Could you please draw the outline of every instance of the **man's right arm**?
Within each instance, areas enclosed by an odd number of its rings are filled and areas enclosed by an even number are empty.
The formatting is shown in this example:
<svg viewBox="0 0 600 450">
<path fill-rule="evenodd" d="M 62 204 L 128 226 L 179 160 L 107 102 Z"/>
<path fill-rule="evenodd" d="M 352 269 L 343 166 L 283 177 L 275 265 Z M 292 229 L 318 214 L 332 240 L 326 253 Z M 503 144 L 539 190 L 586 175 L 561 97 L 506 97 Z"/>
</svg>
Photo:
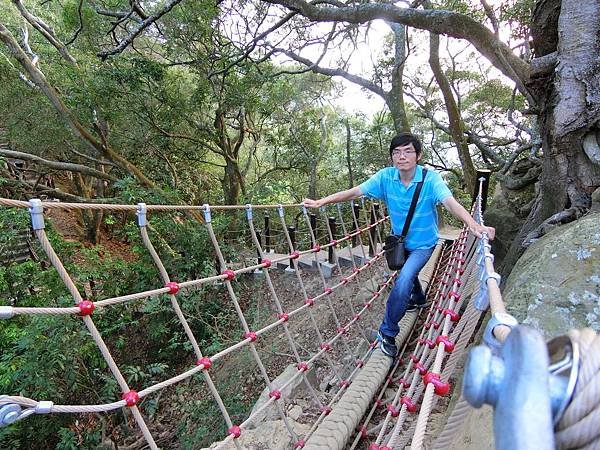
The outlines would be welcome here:
<svg viewBox="0 0 600 450">
<path fill-rule="evenodd" d="M 305 207 L 312 208 L 318 208 L 325 205 L 332 203 L 336 203 L 350 200 L 358 198 L 363 195 L 359 185 L 353 188 L 335 193 L 318 200 L 306 199 L 302 200 Z"/>
</svg>

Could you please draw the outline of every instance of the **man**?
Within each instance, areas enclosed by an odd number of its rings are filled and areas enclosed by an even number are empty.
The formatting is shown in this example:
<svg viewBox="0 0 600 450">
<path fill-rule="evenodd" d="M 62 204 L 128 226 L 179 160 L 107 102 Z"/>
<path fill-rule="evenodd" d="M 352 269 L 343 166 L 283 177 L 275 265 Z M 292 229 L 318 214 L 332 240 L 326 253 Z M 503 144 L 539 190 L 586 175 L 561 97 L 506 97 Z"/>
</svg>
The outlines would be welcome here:
<svg viewBox="0 0 600 450">
<path fill-rule="evenodd" d="M 398 323 L 407 310 L 425 306 L 426 301 L 417 276 L 431 255 L 438 240 L 437 215 L 436 205 L 442 203 L 446 209 L 468 226 L 478 238 L 485 232 L 490 239 L 494 239 L 495 229 L 478 224 L 465 209 L 455 199 L 440 175 L 433 171 L 427 171 L 420 196 L 405 241 L 407 257 L 387 301 L 385 314 L 378 332 L 378 337 L 383 353 L 393 358 L 398 354 L 394 338 L 399 332 Z M 318 200 L 304 199 L 305 207 L 317 208 L 327 204 L 350 200 L 365 195 L 385 202 L 390 216 L 393 233 L 400 236 L 418 182 L 422 181 L 425 173 L 423 167 L 417 164 L 422 157 L 422 148 L 420 140 L 410 133 L 402 133 L 392 139 L 389 149 L 393 167 L 385 167 L 359 186 L 333 194 Z"/>
</svg>

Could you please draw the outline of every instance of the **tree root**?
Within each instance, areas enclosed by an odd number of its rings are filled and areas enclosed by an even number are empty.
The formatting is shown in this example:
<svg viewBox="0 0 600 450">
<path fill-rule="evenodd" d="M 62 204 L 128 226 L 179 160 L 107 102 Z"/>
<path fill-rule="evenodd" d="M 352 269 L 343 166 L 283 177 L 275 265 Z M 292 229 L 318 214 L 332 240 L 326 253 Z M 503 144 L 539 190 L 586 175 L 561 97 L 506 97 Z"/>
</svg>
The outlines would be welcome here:
<svg viewBox="0 0 600 450">
<path fill-rule="evenodd" d="M 532 231 L 528 233 L 522 243 L 522 247 L 526 248 L 556 227 L 576 220 L 580 218 L 588 212 L 589 208 L 582 206 L 574 206 L 553 215 L 546 220 Z"/>
</svg>

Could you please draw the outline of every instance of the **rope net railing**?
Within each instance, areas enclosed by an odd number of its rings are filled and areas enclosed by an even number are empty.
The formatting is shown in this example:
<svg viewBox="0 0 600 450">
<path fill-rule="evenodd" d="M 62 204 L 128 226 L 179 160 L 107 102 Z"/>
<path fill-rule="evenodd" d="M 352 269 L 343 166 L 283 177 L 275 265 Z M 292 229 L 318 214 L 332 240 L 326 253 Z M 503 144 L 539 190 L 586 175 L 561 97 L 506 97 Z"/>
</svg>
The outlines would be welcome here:
<svg viewBox="0 0 600 450">
<path fill-rule="evenodd" d="M 431 305 L 426 315 L 422 314 L 404 344 L 399 356 L 382 386 L 379 394 L 354 437 L 350 449 L 357 448 L 364 439 L 372 440 L 369 449 L 404 448 L 412 438 L 412 448 L 422 448 L 426 425 L 433 406 L 433 395 L 445 396 L 452 390 L 449 381 L 454 369 L 456 359 L 464 349 L 471 337 L 481 313 L 476 311 L 467 300 L 473 295 L 477 283 L 475 249 L 475 239 L 465 226 L 454 243 L 441 247 L 433 277 L 425 293 Z M 389 391 L 395 392 L 390 396 Z"/>
<path fill-rule="evenodd" d="M 477 320 L 488 308 L 491 316 L 483 333 L 483 345 L 471 350 L 463 381 L 463 391 L 441 431 L 430 446 L 437 450 L 449 448 L 458 432 L 470 416 L 472 409 L 486 403 L 501 411 L 494 416 L 495 443 L 497 448 L 512 448 L 569 449 L 574 448 L 591 449 L 600 447 L 600 334 L 591 329 L 573 330 L 546 343 L 539 331 L 520 326 L 518 321 L 507 312 L 500 290 L 501 276 L 494 270 L 494 259 L 487 234 L 483 233 L 475 254 L 479 268 L 478 289 L 473 295 L 471 311 L 478 311 Z M 480 179 L 479 194 L 474 205 L 474 219 L 483 225 L 481 192 L 484 179 Z M 485 373 L 485 364 L 495 364 L 509 381 L 500 388 L 498 374 Z M 497 400 L 504 397 L 511 397 L 503 402 Z"/>
<path fill-rule="evenodd" d="M 597 448 L 600 438 L 598 415 L 600 410 L 600 360 L 597 353 L 590 353 L 592 347 L 599 350 L 600 336 L 590 329 L 570 331 L 568 339 L 557 338 L 546 345 L 537 331 L 522 329 L 517 322 L 506 310 L 500 290 L 500 276 L 494 269 L 494 258 L 486 232 L 478 240 L 464 227 L 457 239 L 443 250 L 432 283 L 428 286 L 427 297 L 433 302 L 425 317 L 415 324 L 400 354 L 350 447 L 355 449 L 362 439 L 371 439 L 369 450 L 403 449 L 409 446 L 414 450 L 423 448 L 448 449 L 473 408 L 462 395 L 439 431 L 430 425 L 432 412 L 440 402 L 447 406 L 447 396 L 452 390 L 451 380 L 471 341 L 483 315 L 489 310 L 492 316 L 484 331 L 485 352 L 479 351 L 469 362 L 463 388 L 467 386 L 470 403 L 480 405 L 485 402 L 504 409 L 496 418 L 495 430 L 504 430 L 507 436 L 496 436 L 498 448 Z M 487 354 L 501 355 L 506 361 L 506 371 L 515 370 L 508 382 L 499 381 L 499 372 L 491 368 L 486 380 L 485 371 L 492 363 Z M 471 211 L 476 221 L 483 225 L 481 192 L 484 179 L 480 179 L 479 193 Z M 535 415 L 534 409 L 545 407 L 551 412 L 548 424 Z M 511 394 L 511 400 L 496 403 L 498 399 Z M 502 361 L 498 355 L 493 364 L 499 365 Z M 516 337 L 510 342 L 509 336 L 516 330 Z M 526 352 L 526 348 L 536 348 L 536 353 Z M 525 375 L 537 371 L 539 377 Z M 522 406 L 530 401 L 529 409 Z M 508 349 L 503 348 L 508 341 Z"/>
<path fill-rule="evenodd" d="M 0 306 L 0 320 L 25 315 L 71 315 L 82 319 L 122 392 L 122 398 L 109 403 L 93 405 L 64 405 L 18 396 L 0 395 L 0 408 L 9 408 L 4 425 L 34 414 L 104 412 L 126 407 L 132 414 L 150 448 L 159 448 L 139 408 L 142 399 L 200 373 L 222 416 L 227 432 L 215 448 L 242 447 L 239 438 L 270 408 L 274 408 L 288 432 L 293 448 L 307 447 L 322 426 L 378 349 L 363 323 L 379 324 L 381 303 L 398 274 L 386 272 L 382 242 L 390 223 L 382 208 L 365 200 L 308 211 L 302 205 L 190 206 L 152 205 L 85 205 L 85 208 L 135 212 L 141 240 L 158 272 L 160 282 L 146 290 L 99 300 L 84 299 L 44 232 L 44 208 L 82 209 L 80 204 L 0 199 L 0 205 L 30 209 L 35 235 L 74 300 L 75 307 L 34 307 Z M 500 276 L 495 272 L 493 255 L 486 233 L 478 240 L 465 225 L 452 241 L 440 241 L 432 256 L 426 294 L 430 307 L 419 312 L 413 325 L 401 328 L 400 355 L 393 362 L 376 394 L 356 430 L 349 430 L 348 447 L 374 450 L 435 448 L 448 448 L 461 424 L 467 419 L 471 408 L 462 395 L 437 436 L 432 436 L 431 414 L 445 405 L 456 384 L 457 370 L 486 311 L 506 320 L 490 321 L 486 330 L 487 344 L 498 349 L 518 323 L 508 317 L 500 292 Z M 95 311 L 162 295 L 168 298 L 190 344 L 194 361 L 187 370 L 138 390 L 132 389 L 93 322 Z M 201 213 L 207 238 L 213 250 L 217 274 L 183 281 L 174 280 L 153 239 L 148 218 L 153 212 L 187 210 Z M 211 354 L 204 351 L 179 302 L 183 292 L 214 285 L 223 287 L 239 321 L 243 336 L 227 347 Z M 222 359 L 247 351 L 267 391 L 269 399 L 241 420 L 231 414 L 211 373 Z M 568 448 L 573 443 L 599 442 L 596 430 L 582 424 L 593 409 L 588 398 L 597 403 L 597 384 L 598 358 L 587 358 L 583 367 L 588 386 L 577 385 L 573 399 L 558 427 L 559 448 Z M 275 316 L 259 327 L 250 322 L 234 286 L 237 280 L 260 272 Z M 284 337 L 297 370 L 284 384 L 275 384 L 263 359 L 261 345 L 276 331 Z M 297 433 L 286 412 L 285 390 L 300 379 L 317 412 L 307 432 Z M 235 236 L 243 236 L 242 245 L 252 244 L 249 264 L 231 259 L 224 253 L 221 237 L 214 227 L 215 214 L 237 214 Z M 337 385 L 333 395 L 324 395 L 310 381 L 307 374 L 317 366 L 325 368 Z M 276 287 L 271 273 L 277 266 L 288 271 L 298 298 L 292 302 Z M 585 332 L 572 335 L 586 349 L 598 349 L 598 336 Z M 300 343 L 293 326 L 303 319 L 308 324 L 310 338 Z M 478 223 L 483 225 L 481 193 L 476 199 L 471 213 Z M 353 349 L 356 339 L 366 339 L 370 345 L 359 353 Z"/>
<path fill-rule="evenodd" d="M 301 447 L 327 415 L 374 350 L 374 343 L 358 358 L 353 358 L 351 335 L 363 337 L 365 329 L 358 330 L 357 322 L 369 315 L 375 302 L 380 302 L 396 275 L 392 274 L 368 292 L 368 298 L 361 299 L 360 294 L 368 280 L 379 279 L 383 260 L 380 229 L 386 226 L 389 219 L 368 202 L 360 201 L 361 210 L 353 203 L 330 210 L 322 209 L 318 212 L 325 229 L 319 233 L 309 212 L 300 205 L 270 205 L 233 207 L 152 205 L 107 205 L 32 201 L 26 202 L 0 198 L 0 206 L 29 209 L 33 230 L 43 250 L 76 304 L 71 307 L 54 306 L 42 307 L 0 306 L 0 318 L 5 320 L 24 315 L 76 316 L 82 320 L 122 392 L 121 398 L 109 403 L 68 405 L 45 399 L 37 400 L 16 395 L 0 395 L 0 408 L 4 409 L 3 426 L 36 414 L 61 413 L 99 413 L 126 407 L 132 414 L 150 448 L 159 448 L 140 410 L 141 401 L 152 394 L 200 373 L 221 413 L 227 428 L 227 435 L 220 448 L 231 442 L 239 449 L 238 437 L 267 408 L 274 405 L 296 446 Z M 135 211 L 141 239 L 157 270 L 160 280 L 158 287 L 100 300 L 87 299 L 77 286 L 77 281 L 68 273 L 45 232 L 44 210 L 57 208 L 71 210 L 86 208 L 116 211 Z M 136 301 L 144 301 L 160 295 L 167 296 L 191 346 L 195 363 L 187 370 L 138 390 L 129 385 L 94 322 L 93 316 L 103 309 Z M 213 276 L 176 282 L 164 264 L 150 236 L 149 212 L 193 210 L 203 213 L 203 223 L 220 270 Z M 244 332 L 239 341 L 210 356 L 204 353 L 183 311 L 178 297 L 184 292 L 215 284 L 224 286 Z M 269 393 L 269 400 L 239 424 L 234 422 L 211 375 L 211 368 L 226 356 L 242 350 L 249 352 Z M 213 225 L 214 214 L 221 211 L 245 214 L 246 227 L 259 261 L 236 269 L 226 259 Z M 261 272 L 276 313 L 275 319 L 259 329 L 251 329 L 233 285 L 240 276 Z M 257 342 L 276 329 L 284 332 L 298 372 L 283 385 L 275 386 L 259 354 Z M 302 380 L 320 413 L 307 434 L 298 436 L 288 421 L 281 392 L 298 379 Z M 279 255 L 266 251 L 255 229 L 254 217 L 257 210 L 270 212 L 270 216 L 277 217 L 287 251 Z M 295 276 L 302 298 L 300 304 L 291 305 L 282 301 L 273 283 L 270 271 L 280 263 L 286 263 Z M 340 387 L 331 399 L 317 393 L 305 375 L 318 363 L 327 365 Z M 307 315 L 315 336 L 313 349 L 300 348 L 289 327 L 295 320 Z M 309 246 L 299 247 L 293 240 L 286 218 L 294 216 L 304 220 Z M 300 260 L 313 258 L 318 282 L 308 285 L 299 264 Z M 322 252 L 330 253 L 328 260 L 334 262 L 336 277 L 331 278 L 322 270 L 323 262 L 319 257 Z M 329 315 L 334 325 L 331 329 L 321 329 L 315 313 Z M 345 250 L 350 256 L 342 265 L 338 254 Z M 345 366 L 338 363 L 343 360 L 352 361 Z M 340 230 L 331 229 L 336 222 Z"/>
</svg>

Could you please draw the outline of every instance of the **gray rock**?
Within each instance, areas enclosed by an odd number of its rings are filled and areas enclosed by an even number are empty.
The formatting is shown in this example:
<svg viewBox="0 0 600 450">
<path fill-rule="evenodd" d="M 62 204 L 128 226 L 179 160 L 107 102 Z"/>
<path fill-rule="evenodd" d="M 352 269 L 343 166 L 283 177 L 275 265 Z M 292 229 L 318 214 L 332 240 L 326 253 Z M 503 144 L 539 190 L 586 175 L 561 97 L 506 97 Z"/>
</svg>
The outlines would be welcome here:
<svg viewBox="0 0 600 450">
<path fill-rule="evenodd" d="M 274 421 L 261 422 L 260 426 L 254 429 L 245 429 L 237 440 L 241 448 L 248 450 L 286 450 L 292 447 L 294 443 L 285 425 L 281 419 Z M 298 423 L 292 420 L 288 421 L 295 433 L 299 436 L 306 434 L 310 430 L 310 425 Z M 237 450 L 234 442 L 230 442 L 221 448 L 224 450 Z M 215 442 L 207 449 L 202 450 L 214 449 L 222 443 L 220 442 Z"/>
<path fill-rule="evenodd" d="M 288 409 L 287 416 L 295 421 L 299 419 L 303 412 L 303 410 L 301 406 L 297 405 L 291 405 Z"/>
<path fill-rule="evenodd" d="M 486 225 L 496 228 L 496 239 L 491 242 L 494 255 L 496 268 L 499 268 L 513 241 L 518 234 L 526 218 L 519 214 L 519 209 L 526 205 L 529 200 L 530 189 L 525 189 L 519 197 L 519 191 L 509 191 L 503 192 L 499 189 L 497 189 L 484 216 L 484 221 Z"/>
<path fill-rule="evenodd" d="M 303 377 L 299 376 L 293 382 L 281 390 L 281 399 L 291 398 L 295 398 L 299 396 L 307 390 L 306 384 L 303 381 Z M 259 427 L 261 422 L 280 418 L 278 410 L 275 404 L 271 404 L 267 408 L 260 412 L 249 426 L 249 428 Z M 298 373 L 295 363 L 287 366 L 285 370 L 271 383 L 277 389 L 284 385 L 293 377 Z M 264 405 L 269 399 L 269 389 L 265 388 L 259 397 L 252 410 L 251 415 Z M 313 387 L 317 384 L 316 377 L 314 373 L 314 368 L 305 373 L 308 380 Z"/>
<path fill-rule="evenodd" d="M 541 331 L 546 338 L 562 335 L 573 328 L 589 327 L 600 330 L 600 214 L 592 214 L 570 224 L 562 226 L 549 233 L 529 247 L 512 270 L 505 287 L 503 295 L 508 310 L 521 322 L 528 324 Z"/>
</svg>

